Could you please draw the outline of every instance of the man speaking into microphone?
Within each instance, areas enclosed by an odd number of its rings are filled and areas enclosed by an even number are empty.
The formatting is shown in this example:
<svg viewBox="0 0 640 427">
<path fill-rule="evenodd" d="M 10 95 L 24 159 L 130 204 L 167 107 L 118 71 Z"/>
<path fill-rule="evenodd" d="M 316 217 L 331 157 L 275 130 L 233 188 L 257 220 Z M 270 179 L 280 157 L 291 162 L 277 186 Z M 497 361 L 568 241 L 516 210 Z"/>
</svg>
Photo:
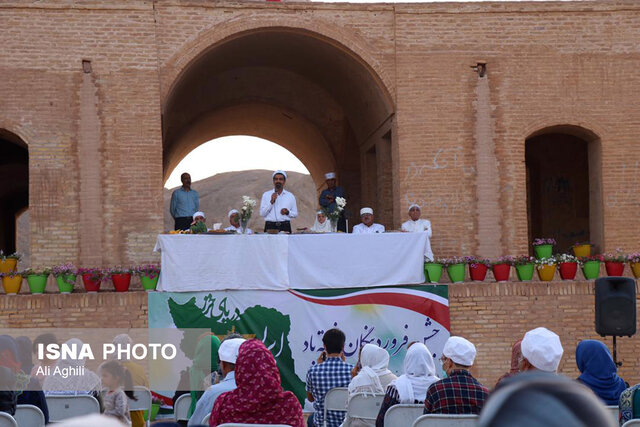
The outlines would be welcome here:
<svg viewBox="0 0 640 427">
<path fill-rule="evenodd" d="M 287 232 L 291 233 L 291 227 L 290 218 L 296 218 L 298 214 L 295 196 L 284 189 L 286 183 L 287 175 L 285 171 L 281 170 L 275 170 L 272 175 L 274 189 L 266 191 L 262 197 L 260 207 L 260 214 L 265 220 L 265 224 L 264 231 L 275 230 Z"/>
</svg>

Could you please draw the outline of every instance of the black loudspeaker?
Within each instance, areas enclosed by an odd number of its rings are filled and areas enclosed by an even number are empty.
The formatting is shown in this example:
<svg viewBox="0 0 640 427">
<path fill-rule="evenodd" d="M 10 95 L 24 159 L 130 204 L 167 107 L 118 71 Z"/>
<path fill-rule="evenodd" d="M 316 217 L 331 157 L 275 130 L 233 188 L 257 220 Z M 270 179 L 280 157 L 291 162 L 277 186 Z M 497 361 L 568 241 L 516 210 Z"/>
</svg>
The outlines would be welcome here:
<svg viewBox="0 0 640 427">
<path fill-rule="evenodd" d="M 602 336 L 631 336 L 635 334 L 636 330 L 636 294 L 635 281 L 627 277 L 605 277 L 595 280 L 595 325 L 596 333 Z"/>
</svg>

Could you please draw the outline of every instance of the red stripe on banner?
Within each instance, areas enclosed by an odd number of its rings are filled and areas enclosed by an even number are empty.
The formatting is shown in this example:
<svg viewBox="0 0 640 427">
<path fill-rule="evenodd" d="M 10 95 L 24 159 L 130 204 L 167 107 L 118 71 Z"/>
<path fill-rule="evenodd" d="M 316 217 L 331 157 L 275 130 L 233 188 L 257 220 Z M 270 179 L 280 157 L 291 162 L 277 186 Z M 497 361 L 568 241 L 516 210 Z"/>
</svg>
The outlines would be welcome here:
<svg viewBox="0 0 640 427">
<path fill-rule="evenodd" d="M 328 299 L 316 298 L 296 293 L 290 290 L 289 292 L 302 299 L 317 304 L 335 306 L 341 306 L 363 304 L 375 304 L 393 306 L 408 309 L 425 315 L 431 318 L 450 331 L 450 326 L 449 307 L 436 301 L 426 298 L 422 298 L 412 295 L 389 292 L 383 292 L 350 296 L 337 299 Z"/>
</svg>

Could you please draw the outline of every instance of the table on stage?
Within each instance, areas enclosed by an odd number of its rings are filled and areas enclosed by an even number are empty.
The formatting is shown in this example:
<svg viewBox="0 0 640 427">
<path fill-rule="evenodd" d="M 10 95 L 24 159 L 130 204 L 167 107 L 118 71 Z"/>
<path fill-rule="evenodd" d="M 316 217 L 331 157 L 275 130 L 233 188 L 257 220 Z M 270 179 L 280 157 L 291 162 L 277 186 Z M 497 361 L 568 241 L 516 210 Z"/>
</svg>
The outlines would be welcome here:
<svg viewBox="0 0 640 427">
<path fill-rule="evenodd" d="M 254 289 L 273 290 L 338 288 L 416 284 L 424 282 L 424 251 L 427 233 L 408 233 L 392 232 L 380 234 L 354 234 L 334 233 L 320 234 L 192 235 L 158 235 L 155 251 L 161 251 L 162 268 L 157 289 L 163 291 L 179 292 L 236 289 Z"/>
</svg>

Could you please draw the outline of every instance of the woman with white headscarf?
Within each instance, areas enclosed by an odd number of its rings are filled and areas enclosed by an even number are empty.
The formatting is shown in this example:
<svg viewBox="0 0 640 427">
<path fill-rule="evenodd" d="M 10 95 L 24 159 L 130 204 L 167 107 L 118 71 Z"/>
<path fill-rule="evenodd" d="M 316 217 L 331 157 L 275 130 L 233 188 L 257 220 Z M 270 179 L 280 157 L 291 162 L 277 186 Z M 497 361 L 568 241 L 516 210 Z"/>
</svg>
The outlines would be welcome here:
<svg viewBox="0 0 640 427">
<path fill-rule="evenodd" d="M 318 210 L 316 218 L 314 225 L 311 227 L 310 231 L 318 233 L 327 233 L 332 232 L 331 222 L 327 218 L 323 210 Z"/>
<path fill-rule="evenodd" d="M 404 361 L 404 374 L 391 383 L 386 390 L 385 396 L 376 421 L 376 427 L 384 426 L 384 417 L 388 409 L 395 404 L 420 404 L 424 403 L 427 390 L 431 384 L 441 379 L 435 375 L 436 369 L 430 350 L 423 343 L 414 343 L 407 351 Z"/>
<path fill-rule="evenodd" d="M 60 358 L 53 369 L 51 374 L 47 376 L 43 383 L 42 389 L 46 395 L 75 395 L 90 394 L 98 397 L 102 388 L 100 379 L 95 373 L 84 367 L 86 359 L 82 358 L 75 359 L 71 358 Z M 72 338 L 64 343 L 71 349 L 74 344 L 79 351 L 83 343 L 80 339 Z M 63 375 L 66 372 L 71 374 L 67 376 Z"/>
</svg>

